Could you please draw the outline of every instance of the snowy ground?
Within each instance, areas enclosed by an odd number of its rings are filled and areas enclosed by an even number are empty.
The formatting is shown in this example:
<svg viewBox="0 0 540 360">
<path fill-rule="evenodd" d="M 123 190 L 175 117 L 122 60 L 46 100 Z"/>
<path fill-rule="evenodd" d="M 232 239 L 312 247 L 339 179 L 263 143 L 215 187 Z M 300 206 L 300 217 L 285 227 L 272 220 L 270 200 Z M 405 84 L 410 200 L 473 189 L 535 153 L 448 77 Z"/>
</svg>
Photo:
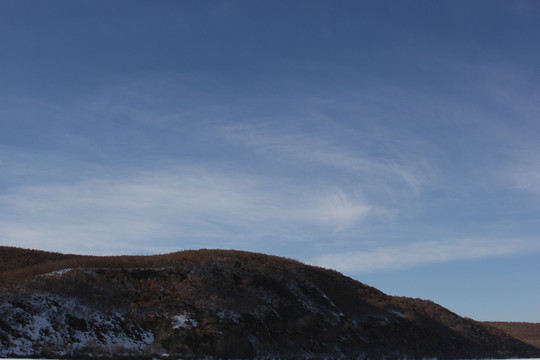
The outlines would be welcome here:
<svg viewBox="0 0 540 360">
<path fill-rule="evenodd" d="M 46 293 L 39 293 L 20 300 L 20 298 L 15 300 L 5 299 L 0 303 L 0 315 L 4 324 L 2 330 L 4 338 L 8 339 L 8 346 L 0 346 L 0 357 L 12 356 L 25 356 L 37 354 L 43 351 L 54 354 L 68 356 L 79 351 L 89 351 L 105 354 L 128 354 L 134 351 L 139 352 L 147 348 L 153 341 L 152 333 L 131 325 L 129 320 L 119 313 L 103 312 L 80 304 L 69 298 L 65 298 Z"/>
</svg>

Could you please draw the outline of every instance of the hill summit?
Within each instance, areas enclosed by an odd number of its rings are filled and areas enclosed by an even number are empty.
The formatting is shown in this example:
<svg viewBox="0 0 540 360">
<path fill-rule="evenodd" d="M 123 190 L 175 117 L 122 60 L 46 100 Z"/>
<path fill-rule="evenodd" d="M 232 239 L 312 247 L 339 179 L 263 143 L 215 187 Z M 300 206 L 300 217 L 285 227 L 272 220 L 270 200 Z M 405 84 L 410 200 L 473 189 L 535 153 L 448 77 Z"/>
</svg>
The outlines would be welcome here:
<svg viewBox="0 0 540 360">
<path fill-rule="evenodd" d="M 210 250 L 184 251 L 165 255 L 106 257 L 81 256 L 5 247 L 0 248 L 0 357 L 19 356 L 31 357 L 180 358 L 339 359 L 447 358 L 528 357 L 540 356 L 539 349 L 515 339 L 496 329 L 459 316 L 431 301 L 390 296 L 334 271 L 306 265 L 290 259 L 240 251 Z"/>
</svg>

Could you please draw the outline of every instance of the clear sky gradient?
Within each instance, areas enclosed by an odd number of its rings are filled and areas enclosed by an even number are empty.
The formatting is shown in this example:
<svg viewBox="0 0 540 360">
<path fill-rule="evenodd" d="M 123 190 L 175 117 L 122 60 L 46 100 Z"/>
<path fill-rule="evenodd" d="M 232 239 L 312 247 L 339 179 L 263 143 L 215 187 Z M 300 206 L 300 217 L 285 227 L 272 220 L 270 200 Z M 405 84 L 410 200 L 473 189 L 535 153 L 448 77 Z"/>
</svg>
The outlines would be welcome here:
<svg viewBox="0 0 540 360">
<path fill-rule="evenodd" d="M 50 1 L 5 0 L 0 2 L 0 245 L 85 254 L 152 254 L 199 248 L 239 249 L 274 254 L 334 269 L 391 294 L 431 299 L 462 315 L 481 320 L 540 321 L 540 2 L 532 1 Z"/>
</svg>

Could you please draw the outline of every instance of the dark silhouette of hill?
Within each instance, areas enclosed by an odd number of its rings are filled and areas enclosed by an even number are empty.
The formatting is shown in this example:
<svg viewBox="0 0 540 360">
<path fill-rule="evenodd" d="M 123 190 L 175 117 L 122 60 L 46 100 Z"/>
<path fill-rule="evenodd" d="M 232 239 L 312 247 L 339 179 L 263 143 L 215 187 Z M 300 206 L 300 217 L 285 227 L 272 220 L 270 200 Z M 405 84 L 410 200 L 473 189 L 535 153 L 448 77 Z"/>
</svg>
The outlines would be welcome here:
<svg viewBox="0 0 540 360">
<path fill-rule="evenodd" d="M 295 260 L 241 251 L 211 250 L 185 251 L 165 255 L 104 257 L 69 255 L 2 247 L 1 251 L 0 326 L 0 356 L 61 357 L 78 357 L 93 356 L 142 358 L 161 357 L 199 358 L 209 356 L 220 358 L 369 358 L 472 358 L 531 357 L 540 356 L 540 350 L 493 328 L 459 316 L 431 301 L 386 295 L 378 290 L 331 270 L 305 265 Z"/>
</svg>

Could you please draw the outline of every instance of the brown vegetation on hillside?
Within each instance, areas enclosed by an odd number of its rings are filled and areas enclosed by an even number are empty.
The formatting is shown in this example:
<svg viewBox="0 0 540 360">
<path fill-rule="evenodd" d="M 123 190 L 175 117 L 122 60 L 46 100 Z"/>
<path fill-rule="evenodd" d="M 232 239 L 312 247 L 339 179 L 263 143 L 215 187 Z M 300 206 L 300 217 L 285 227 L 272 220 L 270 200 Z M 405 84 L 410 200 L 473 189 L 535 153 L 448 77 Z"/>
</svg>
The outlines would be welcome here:
<svg viewBox="0 0 540 360">
<path fill-rule="evenodd" d="M 309 352 L 322 355 L 334 354 L 337 349 L 347 355 L 363 353 L 372 356 L 402 357 L 403 353 L 412 358 L 432 357 L 447 358 L 466 358 L 540 355 L 538 351 L 510 337 L 491 330 L 469 319 L 465 319 L 430 301 L 390 296 L 334 271 L 306 265 L 294 260 L 243 251 L 209 250 L 186 251 L 154 256 L 116 256 L 104 257 L 69 255 L 0 247 L 0 279 L 4 286 L 3 292 L 14 307 L 32 307 L 15 299 L 22 286 L 32 294 L 51 294 L 69 299 L 106 313 L 122 314 L 133 323 L 153 333 L 153 351 L 182 355 L 248 358 L 256 355 L 282 353 L 292 358 Z M 99 330 L 96 326 L 70 315 L 64 315 L 75 331 L 79 328 Z M 178 315 L 189 316 L 196 321 L 196 325 L 175 327 L 173 318 Z M 10 325 L 0 323 L 0 329 L 10 336 Z M 54 273 L 65 268 L 71 271 Z"/>
<path fill-rule="evenodd" d="M 233 261 L 230 255 L 230 251 L 224 250 L 189 250 L 162 255 L 140 256 L 88 256 L 68 254 L 0 246 L 0 286 L 31 278 L 35 276 L 65 269 L 108 268 L 150 268 L 174 266 L 180 264 L 186 265 L 207 264 L 219 260 L 220 262 Z M 294 260 L 247 252 L 235 251 L 235 259 L 242 259 L 248 262 L 255 261 L 262 265 L 287 262 L 289 266 L 295 265 L 299 268 L 302 264 Z"/>
<path fill-rule="evenodd" d="M 37 265 L 42 265 L 48 263 L 54 263 L 73 258 L 79 256 L 73 255 L 66 255 L 58 253 L 36 250 L 30 250 L 12 247 L 0 246 L 0 273 L 8 271 L 12 271 Z"/>
<path fill-rule="evenodd" d="M 494 327 L 508 334 L 513 337 L 538 348 L 540 348 L 540 323 L 514 322 L 483 322 L 482 324 L 489 326 Z"/>
<path fill-rule="evenodd" d="M 38 274 L 59 270 L 64 268 L 73 261 L 84 258 L 83 256 L 73 255 L 67 255 L 59 253 L 36 250 L 23 249 L 12 247 L 0 246 L 0 285 L 6 284 L 15 281 L 20 281 Z"/>
</svg>

